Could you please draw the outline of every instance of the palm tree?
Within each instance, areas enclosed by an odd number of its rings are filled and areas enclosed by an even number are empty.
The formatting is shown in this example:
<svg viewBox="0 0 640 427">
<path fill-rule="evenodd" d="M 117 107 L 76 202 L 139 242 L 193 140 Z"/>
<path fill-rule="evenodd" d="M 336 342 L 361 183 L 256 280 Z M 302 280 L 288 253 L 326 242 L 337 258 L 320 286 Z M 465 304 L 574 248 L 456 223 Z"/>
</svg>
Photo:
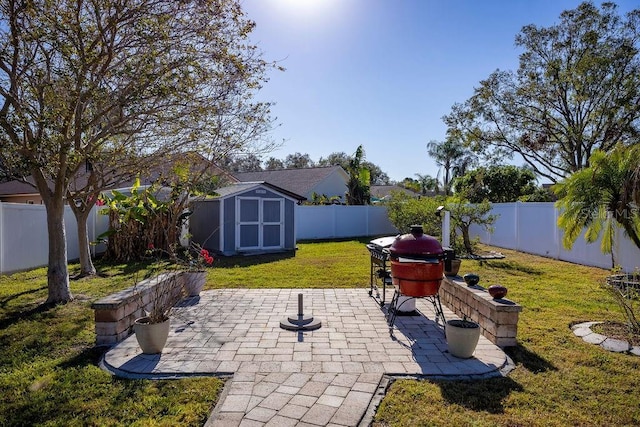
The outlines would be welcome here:
<svg viewBox="0 0 640 427">
<path fill-rule="evenodd" d="M 347 171 L 349 175 L 348 187 L 348 191 L 346 195 L 348 205 L 365 205 L 370 203 L 370 171 L 363 166 L 365 153 L 362 145 L 359 145 L 353 157 L 349 161 L 348 169 Z"/>
<path fill-rule="evenodd" d="M 586 227 L 585 240 L 590 243 L 596 241 L 602 233 L 601 249 L 603 253 L 612 253 L 613 239 L 616 224 L 620 226 L 639 249 L 640 247 L 640 218 L 634 198 L 637 193 L 637 171 L 640 167 L 640 145 L 626 146 L 619 143 L 608 153 L 597 149 L 589 159 L 590 166 L 577 172 L 554 186 L 554 191 L 562 198 L 556 204 L 563 210 L 558 221 L 559 226 L 564 230 L 563 245 L 569 249 Z"/>
<path fill-rule="evenodd" d="M 462 176 L 475 162 L 474 158 L 471 152 L 458 141 L 450 137 L 443 141 L 438 141 L 432 140 L 427 145 L 427 149 L 429 156 L 433 158 L 437 165 L 441 167 L 444 171 L 443 184 L 445 195 L 450 195 L 451 191 L 451 185 L 454 178 L 458 176 Z"/>
</svg>

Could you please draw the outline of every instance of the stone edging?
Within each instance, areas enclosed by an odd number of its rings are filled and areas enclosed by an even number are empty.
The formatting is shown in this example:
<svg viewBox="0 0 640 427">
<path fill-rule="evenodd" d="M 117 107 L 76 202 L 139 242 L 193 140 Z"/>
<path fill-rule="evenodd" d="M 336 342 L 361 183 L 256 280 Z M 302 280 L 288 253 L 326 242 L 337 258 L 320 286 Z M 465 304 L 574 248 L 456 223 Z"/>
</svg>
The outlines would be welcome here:
<svg viewBox="0 0 640 427">
<path fill-rule="evenodd" d="M 586 322 L 574 325 L 571 328 L 575 335 L 582 338 L 585 342 L 597 345 L 608 351 L 622 353 L 627 352 L 636 356 L 640 356 L 640 346 L 632 346 L 626 341 L 607 337 L 607 336 L 595 333 L 591 330 L 591 326 L 599 324 L 604 322 Z"/>
</svg>

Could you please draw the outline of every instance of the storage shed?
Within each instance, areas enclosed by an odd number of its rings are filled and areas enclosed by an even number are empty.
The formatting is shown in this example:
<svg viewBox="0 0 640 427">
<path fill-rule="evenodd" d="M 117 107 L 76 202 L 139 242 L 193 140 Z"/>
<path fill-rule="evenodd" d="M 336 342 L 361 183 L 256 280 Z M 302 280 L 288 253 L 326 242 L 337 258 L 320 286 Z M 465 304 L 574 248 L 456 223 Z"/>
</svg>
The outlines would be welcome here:
<svg viewBox="0 0 640 427">
<path fill-rule="evenodd" d="M 306 198 L 268 183 L 262 181 L 236 183 L 216 190 L 218 196 L 211 199 L 193 201 L 193 214 L 189 218 L 189 227 L 192 241 L 213 252 L 226 255 L 287 251 L 294 251 L 296 246 L 295 221 L 295 205 Z"/>
</svg>

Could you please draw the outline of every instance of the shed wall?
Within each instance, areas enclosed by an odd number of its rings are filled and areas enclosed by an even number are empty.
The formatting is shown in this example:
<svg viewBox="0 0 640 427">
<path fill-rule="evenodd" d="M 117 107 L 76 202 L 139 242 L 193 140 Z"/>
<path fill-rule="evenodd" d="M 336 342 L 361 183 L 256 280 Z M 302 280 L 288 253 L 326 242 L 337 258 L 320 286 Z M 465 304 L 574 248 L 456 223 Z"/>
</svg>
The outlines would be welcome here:
<svg viewBox="0 0 640 427">
<path fill-rule="evenodd" d="M 189 218 L 189 223 L 190 233 L 194 242 L 209 250 L 217 251 L 221 251 L 220 244 L 220 200 L 207 200 L 193 203 L 193 213 Z"/>
<path fill-rule="evenodd" d="M 285 199 L 285 208 L 284 206 L 285 221 L 284 225 L 285 229 L 284 243 L 285 249 L 290 250 L 294 250 L 296 245 L 295 226 L 295 207 L 296 205 L 293 201 Z"/>
</svg>

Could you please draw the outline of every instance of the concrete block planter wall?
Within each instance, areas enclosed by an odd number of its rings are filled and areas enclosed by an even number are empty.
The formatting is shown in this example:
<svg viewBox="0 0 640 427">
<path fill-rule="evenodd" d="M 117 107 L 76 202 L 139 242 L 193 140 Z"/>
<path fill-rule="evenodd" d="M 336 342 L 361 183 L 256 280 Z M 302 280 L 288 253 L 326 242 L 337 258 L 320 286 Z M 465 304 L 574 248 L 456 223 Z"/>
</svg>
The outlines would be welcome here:
<svg viewBox="0 0 640 427">
<path fill-rule="evenodd" d="M 145 310 L 149 312 L 154 299 L 153 295 L 158 292 L 167 292 L 171 294 L 171 298 L 176 302 L 181 299 L 184 286 L 183 272 L 171 272 L 144 280 L 131 287 L 110 295 L 92 304 L 95 320 L 96 345 L 112 345 L 128 337 L 133 331 L 133 326 L 136 319 L 145 316 Z"/>
<path fill-rule="evenodd" d="M 459 317 L 466 316 L 480 325 L 482 335 L 500 347 L 517 346 L 517 325 L 522 306 L 508 299 L 493 299 L 486 289 L 478 285 L 470 286 L 458 278 L 445 276 L 439 291 L 441 302 Z"/>
</svg>

